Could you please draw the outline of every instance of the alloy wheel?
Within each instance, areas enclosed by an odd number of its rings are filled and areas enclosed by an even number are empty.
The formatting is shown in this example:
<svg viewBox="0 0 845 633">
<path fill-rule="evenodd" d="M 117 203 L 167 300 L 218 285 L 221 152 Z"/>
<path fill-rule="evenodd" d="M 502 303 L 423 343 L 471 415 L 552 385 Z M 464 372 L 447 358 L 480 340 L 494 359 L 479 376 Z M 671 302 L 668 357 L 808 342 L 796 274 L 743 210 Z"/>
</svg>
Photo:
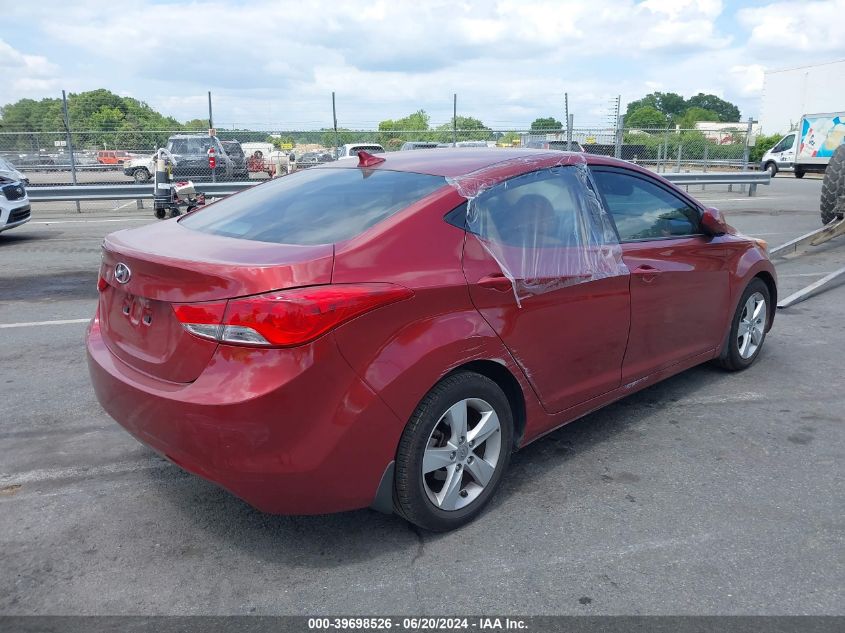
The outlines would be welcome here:
<svg viewBox="0 0 845 633">
<path fill-rule="evenodd" d="M 423 483 L 428 500 L 440 510 L 449 511 L 459 510 L 471 504 L 483 491 L 492 478 L 499 463 L 502 448 L 499 416 L 487 401 L 477 398 L 468 398 L 455 403 L 441 416 L 430 435 L 423 455 L 422 468 Z"/>
<path fill-rule="evenodd" d="M 737 343 L 740 356 L 744 359 L 749 359 L 757 352 L 763 340 L 767 315 L 766 300 L 760 292 L 755 292 L 749 296 L 744 306 L 737 331 Z"/>
</svg>

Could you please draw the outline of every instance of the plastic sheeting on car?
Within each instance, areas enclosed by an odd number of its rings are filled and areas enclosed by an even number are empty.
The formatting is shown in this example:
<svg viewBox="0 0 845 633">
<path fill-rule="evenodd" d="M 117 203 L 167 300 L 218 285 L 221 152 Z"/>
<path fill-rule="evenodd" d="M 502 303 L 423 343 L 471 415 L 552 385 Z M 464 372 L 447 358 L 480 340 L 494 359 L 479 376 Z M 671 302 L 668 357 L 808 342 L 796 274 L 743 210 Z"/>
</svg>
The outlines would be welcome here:
<svg viewBox="0 0 845 633">
<path fill-rule="evenodd" d="M 517 304 L 521 307 L 526 298 L 564 287 L 630 273 L 622 259 L 622 251 L 612 221 L 599 198 L 585 159 L 578 154 L 567 154 L 550 168 L 546 154 L 518 159 L 523 164 L 536 169 L 506 180 L 493 176 L 486 170 L 447 180 L 467 200 L 466 229 L 477 237 L 483 246 L 500 266 L 503 273 L 511 282 Z"/>
</svg>

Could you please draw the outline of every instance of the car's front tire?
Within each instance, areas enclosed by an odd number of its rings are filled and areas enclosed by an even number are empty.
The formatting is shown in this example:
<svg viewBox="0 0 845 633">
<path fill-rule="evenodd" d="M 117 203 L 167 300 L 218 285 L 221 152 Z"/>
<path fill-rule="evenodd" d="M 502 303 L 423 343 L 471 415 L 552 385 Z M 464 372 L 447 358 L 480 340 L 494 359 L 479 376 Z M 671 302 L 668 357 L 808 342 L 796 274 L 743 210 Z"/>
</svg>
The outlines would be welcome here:
<svg viewBox="0 0 845 633">
<path fill-rule="evenodd" d="M 413 524 L 432 531 L 447 531 L 464 525 L 481 513 L 497 489 L 509 462 L 513 444 L 513 416 L 507 397 L 499 386 L 489 378 L 473 372 L 461 371 L 448 376 L 432 388 L 417 407 L 403 433 L 397 453 L 394 492 L 394 505 L 397 512 Z"/>
<path fill-rule="evenodd" d="M 770 177 L 774 178 L 778 172 L 778 168 L 776 164 L 776 163 L 770 161 L 766 165 L 765 170 L 769 172 Z"/>
<path fill-rule="evenodd" d="M 133 177 L 135 182 L 139 183 L 143 183 L 149 181 L 151 176 L 149 172 L 146 168 L 137 168 L 133 173 Z"/>
<path fill-rule="evenodd" d="M 724 348 L 719 360 L 720 365 L 727 370 L 734 371 L 742 370 L 752 365 L 759 355 L 766 337 L 768 326 L 771 303 L 771 296 L 767 285 L 759 278 L 754 278 L 745 289 L 741 297 L 731 323 L 731 328 Z"/>
</svg>

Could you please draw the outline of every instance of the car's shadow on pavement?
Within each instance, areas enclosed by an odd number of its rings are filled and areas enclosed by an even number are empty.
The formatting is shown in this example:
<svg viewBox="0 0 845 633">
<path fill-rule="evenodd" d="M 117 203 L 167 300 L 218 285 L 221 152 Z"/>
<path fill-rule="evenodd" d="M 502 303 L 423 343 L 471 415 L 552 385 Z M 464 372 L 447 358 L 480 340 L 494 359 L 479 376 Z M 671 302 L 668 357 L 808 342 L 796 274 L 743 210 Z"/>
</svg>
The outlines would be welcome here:
<svg viewBox="0 0 845 633">
<path fill-rule="evenodd" d="M 264 514 L 211 483 L 183 472 L 174 467 L 148 473 L 156 494 L 166 498 L 173 508 L 173 523 L 190 524 L 191 540 L 205 531 L 204 542 L 237 549 L 261 561 L 296 566 L 321 568 L 342 566 L 380 557 L 392 551 L 406 551 L 411 558 L 418 556 L 424 545 L 449 538 L 451 534 L 437 534 L 419 530 L 398 517 L 367 510 L 315 516 L 280 516 Z M 534 490 L 544 473 L 579 455 L 632 430 L 666 403 L 673 403 L 726 378 L 725 373 L 706 364 L 666 380 L 565 426 L 540 439 L 514 455 L 502 486 L 486 511 L 477 521 L 484 521 L 511 501 Z"/>
<path fill-rule="evenodd" d="M 25 226 L 0 232 L 0 248 L 7 246 L 9 247 L 23 244 L 49 241 L 58 235 L 58 231 L 47 231 L 36 233 L 27 231 Z"/>
</svg>

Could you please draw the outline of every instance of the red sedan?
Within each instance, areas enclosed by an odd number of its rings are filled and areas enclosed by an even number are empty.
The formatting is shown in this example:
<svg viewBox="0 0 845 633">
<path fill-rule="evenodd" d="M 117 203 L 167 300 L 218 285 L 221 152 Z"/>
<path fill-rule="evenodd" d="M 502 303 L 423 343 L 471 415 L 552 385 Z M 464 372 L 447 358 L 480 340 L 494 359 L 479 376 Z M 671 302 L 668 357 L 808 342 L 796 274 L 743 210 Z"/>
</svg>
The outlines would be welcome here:
<svg viewBox="0 0 845 633">
<path fill-rule="evenodd" d="M 260 185 L 181 218 L 111 234 L 104 241 L 97 312 L 87 334 L 89 370 L 103 408 L 139 440 L 187 470 L 219 484 L 261 510 L 272 513 L 311 514 L 370 507 L 396 512 L 423 528 L 447 531 L 478 516 L 502 481 L 512 452 L 563 424 L 693 366 L 712 360 L 731 370 L 745 369 L 758 357 L 775 313 L 776 277 L 762 244 L 733 230 L 719 215 L 655 174 L 632 164 L 600 156 L 539 150 L 466 148 L 426 150 L 347 159 Z"/>
</svg>

